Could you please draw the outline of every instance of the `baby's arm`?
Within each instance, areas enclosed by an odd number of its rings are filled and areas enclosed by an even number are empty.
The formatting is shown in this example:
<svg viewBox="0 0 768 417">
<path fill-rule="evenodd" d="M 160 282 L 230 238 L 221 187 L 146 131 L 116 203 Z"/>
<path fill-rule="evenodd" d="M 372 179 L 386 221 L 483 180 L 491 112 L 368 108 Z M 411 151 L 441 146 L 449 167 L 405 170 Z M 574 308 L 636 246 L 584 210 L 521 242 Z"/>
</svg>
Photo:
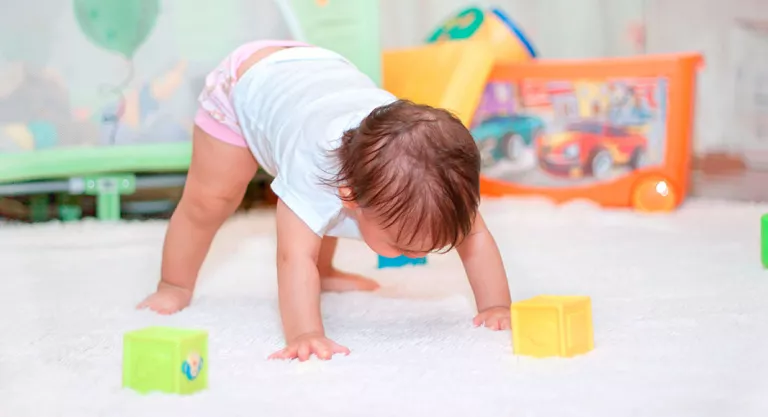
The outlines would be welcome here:
<svg viewBox="0 0 768 417">
<path fill-rule="evenodd" d="M 298 359 L 305 362 L 314 353 L 319 359 L 330 359 L 333 354 L 338 353 L 349 354 L 349 350 L 325 337 L 320 308 L 320 279 L 317 264 L 322 238 L 316 235 L 292 210 L 279 199 L 276 211 L 277 233 L 277 262 L 278 290 L 280 309 L 287 347 L 269 356 L 273 359 Z"/>
<path fill-rule="evenodd" d="M 194 127 L 192 159 L 182 197 L 170 220 L 164 243 L 162 255 L 161 278 L 156 291 L 139 304 L 139 308 L 148 308 L 162 314 L 174 313 L 188 306 L 191 300 L 198 274 L 216 233 L 241 202 L 249 182 L 253 179 L 257 169 L 255 160 L 247 148 L 235 147 L 212 137 L 200 129 Z"/>
<path fill-rule="evenodd" d="M 457 251 L 462 261 L 475 297 L 478 313 L 474 320 L 476 326 L 482 325 L 495 330 L 510 329 L 510 308 L 511 300 L 506 273 L 498 248 L 481 215 L 478 212 L 471 234 L 457 247 Z"/>
</svg>

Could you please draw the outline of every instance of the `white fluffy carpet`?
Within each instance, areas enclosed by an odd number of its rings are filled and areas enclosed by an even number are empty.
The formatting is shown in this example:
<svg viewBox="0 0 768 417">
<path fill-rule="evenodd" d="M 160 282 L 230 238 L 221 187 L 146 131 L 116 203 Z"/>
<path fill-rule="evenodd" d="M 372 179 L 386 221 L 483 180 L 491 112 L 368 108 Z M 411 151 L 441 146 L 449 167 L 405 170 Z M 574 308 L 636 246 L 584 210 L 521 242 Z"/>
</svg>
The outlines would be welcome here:
<svg viewBox="0 0 768 417">
<path fill-rule="evenodd" d="M 596 350 L 574 359 L 531 359 L 512 355 L 509 333 L 474 329 L 471 323 L 475 308 L 457 255 L 432 256 L 428 266 L 393 270 L 376 270 L 374 254 L 358 242 L 343 242 L 338 265 L 379 279 L 384 288 L 375 294 L 325 295 L 322 301 L 328 334 L 352 350 L 351 356 L 304 363 L 266 361 L 266 356 L 282 346 L 276 299 L 272 213 L 264 211 L 236 217 L 222 230 L 207 264 L 192 308 L 166 318 L 132 309 L 156 284 L 165 222 L 102 224 L 94 222 L 0 227 L 0 417 L 173 416 L 553 416 L 754 417 L 768 415 L 768 275 L 759 261 L 759 217 L 768 207 L 694 201 L 673 215 L 642 216 L 622 211 L 605 212 L 581 203 L 559 207 L 538 201 L 500 201 L 486 203 L 482 209 L 503 253 L 515 300 L 542 294 L 581 294 L 593 297 Z M 165 325 L 207 329 L 210 333 L 210 389 L 189 397 L 158 394 L 143 396 L 120 387 L 123 332 L 150 325 Z"/>
</svg>

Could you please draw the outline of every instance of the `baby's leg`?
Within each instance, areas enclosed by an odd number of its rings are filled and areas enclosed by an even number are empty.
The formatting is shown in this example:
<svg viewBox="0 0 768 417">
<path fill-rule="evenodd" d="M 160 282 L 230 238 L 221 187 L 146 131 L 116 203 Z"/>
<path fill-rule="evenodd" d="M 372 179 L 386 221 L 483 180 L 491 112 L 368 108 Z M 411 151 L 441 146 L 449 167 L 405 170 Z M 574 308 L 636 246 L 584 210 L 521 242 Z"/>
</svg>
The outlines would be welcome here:
<svg viewBox="0 0 768 417">
<path fill-rule="evenodd" d="M 379 284 L 372 280 L 364 277 L 360 275 L 341 271 L 333 267 L 333 259 L 339 239 L 327 236 L 323 238 L 318 259 L 318 269 L 321 279 L 321 290 L 329 292 L 366 291 L 373 291 L 379 288 Z"/>
<path fill-rule="evenodd" d="M 181 200 L 170 221 L 165 239 L 162 257 L 161 279 L 156 293 L 147 298 L 139 307 L 147 307 L 162 314 L 170 314 L 182 309 L 189 304 L 199 271 L 216 233 L 224 222 L 236 209 L 242 200 L 247 187 L 257 171 L 257 164 L 247 147 L 234 146 L 217 139 L 196 126 L 194 130 L 192 159 Z"/>
</svg>

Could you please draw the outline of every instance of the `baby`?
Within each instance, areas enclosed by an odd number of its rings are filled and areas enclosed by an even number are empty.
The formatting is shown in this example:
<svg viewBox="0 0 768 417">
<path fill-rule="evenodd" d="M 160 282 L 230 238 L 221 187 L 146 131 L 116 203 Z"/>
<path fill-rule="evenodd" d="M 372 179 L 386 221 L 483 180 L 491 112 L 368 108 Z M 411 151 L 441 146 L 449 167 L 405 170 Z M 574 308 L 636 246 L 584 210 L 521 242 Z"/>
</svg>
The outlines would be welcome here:
<svg viewBox="0 0 768 417">
<path fill-rule="evenodd" d="M 466 271 L 478 310 L 473 324 L 496 330 L 510 329 L 510 295 L 504 267 L 497 246 L 478 211 L 480 155 L 472 137 L 462 123 L 446 111 L 401 100 L 380 88 L 342 56 L 325 49 L 291 41 L 259 41 L 240 46 L 207 77 L 194 127 L 192 159 L 183 196 L 170 221 L 163 249 L 161 279 L 155 292 L 138 305 L 163 314 L 172 314 L 190 305 L 197 276 L 217 230 L 236 209 L 259 166 L 274 177 L 271 187 L 279 199 L 276 212 L 278 296 L 286 346 L 269 358 L 306 360 L 312 355 L 325 360 L 338 353 L 349 354 L 349 349 L 326 338 L 320 312 L 320 291 L 371 291 L 379 287 L 373 280 L 334 269 L 332 262 L 338 237 L 362 239 L 374 252 L 386 257 L 422 257 L 431 252 L 457 250 Z"/>
</svg>

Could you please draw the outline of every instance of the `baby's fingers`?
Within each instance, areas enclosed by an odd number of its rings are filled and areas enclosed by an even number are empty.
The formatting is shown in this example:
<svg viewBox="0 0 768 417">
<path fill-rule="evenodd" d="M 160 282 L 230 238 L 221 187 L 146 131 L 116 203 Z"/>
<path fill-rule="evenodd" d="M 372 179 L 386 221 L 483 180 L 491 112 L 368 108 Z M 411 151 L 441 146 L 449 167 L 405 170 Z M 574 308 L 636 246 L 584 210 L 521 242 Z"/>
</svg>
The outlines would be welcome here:
<svg viewBox="0 0 768 417">
<path fill-rule="evenodd" d="M 331 347 L 333 354 L 337 353 L 341 354 L 348 355 L 350 354 L 350 350 L 346 347 L 338 344 L 334 342 L 331 342 Z"/>
<path fill-rule="evenodd" d="M 146 309 L 157 310 L 157 306 L 158 302 L 156 299 L 155 295 L 153 295 L 146 298 L 140 303 L 136 306 L 136 309 Z"/>
<path fill-rule="evenodd" d="M 309 343 L 303 342 L 299 344 L 298 351 L 298 357 L 299 361 L 303 362 L 308 360 L 310 357 L 313 351 L 311 342 Z"/>
<path fill-rule="evenodd" d="M 312 350 L 317 357 L 322 360 L 327 360 L 331 359 L 332 353 L 332 346 L 328 346 L 330 344 L 320 340 L 314 340 L 312 343 Z"/>
<path fill-rule="evenodd" d="M 273 360 L 289 360 L 297 358 L 298 350 L 294 344 L 274 353 L 267 358 Z"/>
<path fill-rule="evenodd" d="M 499 330 L 500 324 L 499 325 L 499 320 L 496 318 L 491 318 L 485 321 L 485 327 L 494 331 Z"/>
<path fill-rule="evenodd" d="M 162 315 L 169 315 L 173 312 L 168 307 L 161 305 L 157 305 L 156 301 L 148 301 L 143 302 L 135 308 L 139 310 L 144 310 L 148 309 Z"/>
<path fill-rule="evenodd" d="M 473 320 L 474 327 L 482 326 L 491 330 L 497 331 L 502 330 L 507 330 L 511 328 L 510 323 L 510 318 L 505 315 L 484 314 L 482 313 L 476 316 Z"/>
<path fill-rule="evenodd" d="M 510 318 L 506 317 L 491 317 L 485 321 L 485 327 L 495 331 L 506 330 L 510 329 Z"/>
<path fill-rule="evenodd" d="M 328 340 L 317 340 L 312 342 L 312 349 L 315 354 L 319 359 L 324 360 L 330 360 L 334 354 L 340 354 L 349 355 L 350 352 L 349 349 L 343 346 L 339 345 L 332 341 Z"/>
<path fill-rule="evenodd" d="M 507 317 L 505 317 L 499 321 L 499 324 L 500 330 L 510 330 L 511 328 L 511 318 Z"/>
</svg>

